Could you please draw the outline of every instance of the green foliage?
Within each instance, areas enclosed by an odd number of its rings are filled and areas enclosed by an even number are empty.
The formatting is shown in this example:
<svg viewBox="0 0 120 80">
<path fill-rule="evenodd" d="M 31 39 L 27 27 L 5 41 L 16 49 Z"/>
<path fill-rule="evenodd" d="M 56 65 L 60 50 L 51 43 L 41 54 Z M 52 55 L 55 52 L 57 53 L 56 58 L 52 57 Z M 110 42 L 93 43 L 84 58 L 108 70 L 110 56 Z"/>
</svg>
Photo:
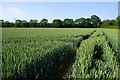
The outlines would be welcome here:
<svg viewBox="0 0 120 80">
<path fill-rule="evenodd" d="M 104 28 L 118 28 L 117 22 L 114 20 L 105 20 L 103 21 L 102 22 L 101 27 Z"/>
<path fill-rule="evenodd" d="M 118 41 L 118 35 L 114 33 L 118 30 L 110 29 L 112 30 L 104 29 L 90 29 L 66 28 L 62 29 L 62 28 L 57 29 L 51 28 L 52 29 L 44 28 L 39 29 L 31 28 L 32 29 L 26 28 L 21 28 L 23 29 L 18 28 L 14 28 L 10 29 L 11 28 L 5 28 L 7 29 L 2 29 L 2 36 L 3 34 L 2 43 L 2 64 L 3 78 L 8 79 L 18 78 L 20 79 L 25 78 L 30 79 L 34 78 L 35 79 L 40 79 L 42 78 L 52 80 L 55 78 L 60 79 L 74 78 L 84 78 L 95 79 L 93 78 L 100 79 L 105 79 L 118 78 L 119 66 L 119 60 L 117 56 L 119 56 L 120 55 L 115 53 L 118 47 L 116 45 Z"/>
<path fill-rule="evenodd" d="M 61 20 L 59 19 L 54 19 L 52 23 L 52 26 L 56 28 L 59 28 L 63 26 L 63 24 Z"/>
<path fill-rule="evenodd" d="M 80 19 L 76 19 L 75 22 L 76 26 L 82 28 L 80 27 L 84 27 L 86 22 L 86 19 L 84 18 L 78 18 Z"/>
<path fill-rule="evenodd" d="M 8 28 L 4 29 L 3 29 L 2 48 L 2 54 L 3 52 L 2 59 L 2 64 L 3 78 L 7 79 L 18 78 L 28 78 L 29 75 L 29 78 L 36 78 L 34 77 L 43 78 L 47 78 L 51 77 L 51 80 L 56 74 L 56 77 L 60 77 L 64 75 L 63 74 L 65 75 L 67 68 L 70 64 L 69 64 L 72 58 L 74 59 L 75 54 L 75 50 L 73 49 L 72 42 L 76 39 L 76 35 L 80 34 L 83 35 L 92 31 L 94 30 L 92 29 L 86 31 L 85 29 L 81 30 L 75 29 L 74 30 L 70 29 L 24 29 L 26 28 L 20 29 L 13 29 L 15 28 L 9 29 L 11 28 L 7 29 Z M 72 31 L 74 31 L 70 34 L 68 34 Z M 60 73 L 62 74 L 57 74 Z M 66 32 L 67 31 L 69 32 Z M 56 72 L 57 71 L 59 72 Z"/>
<path fill-rule="evenodd" d="M 120 29 L 120 16 L 118 16 L 115 21 L 116 21 L 116 22 Z"/>
<path fill-rule="evenodd" d="M 41 29 L 35 28 L 5 28 L 3 29 L 2 30 L 2 36 L 3 40 L 5 38 L 36 38 L 34 39 L 47 38 L 45 39 L 50 38 L 52 39 L 57 38 L 61 38 L 59 37 L 63 38 L 67 38 L 65 37 L 70 38 L 70 36 L 73 36 L 84 35 L 84 34 L 92 32 L 92 31 L 96 29 L 87 29 L 81 28 L 83 29 L 73 28 L 39 28 Z"/>
<path fill-rule="evenodd" d="M 40 21 L 40 26 L 43 27 L 48 27 L 48 20 L 44 18 Z"/>
<path fill-rule="evenodd" d="M 89 78 L 96 79 L 94 78 L 99 79 L 107 79 L 116 78 L 117 80 L 118 76 L 119 68 L 117 61 L 115 57 L 115 54 L 108 44 L 108 41 L 107 41 L 105 36 L 99 31 L 100 32 L 95 32 L 89 39 L 85 40 L 81 43 L 80 47 L 77 52 L 76 58 L 76 62 L 74 63 L 73 70 L 71 77 L 74 78 Z"/>
<path fill-rule="evenodd" d="M 22 28 L 24 26 L 29 27 L 29 24 L 26 20 L 22 20 L 21 24 Z"/>
<path fill-rule="evenodd" d="M 21 22 L 21 20 L 17 19 L 15 22 L 15 27 L 22 27 Z"/>
<path fill-rule="evenodd" d="M 70 28 L 74 26 L 75 24 L 73 20 L 74 19 L 69 19 L 67 18 L 63 20 L 63 26 L 66 27 Z"/>
<path fill-rule="evenodd" d="M 105 29 L 103 30 L 105 35 L 106 35 L 107 39 L 109 42 L 110 47 L 112 48 L 115 53 L 115 58 L 116 56 L 117 61 L 119 64 L 120 67 L 120 56 L 119 58 L 120 54 L 120 45 L 119 32 L 120 32 L 119 29 Z"/>
<path fill-rule="evenodd" d="M 38 73 L 40 76 L 40 73 L 38 72 L 36 72 L 38 68 L 34 67 L 38 65 L 40 69 L 47 67 L 48 67 L 49 70 L 50 68 L 49 69 L 49 64 L 50 64 L 52 68 L 52 63 L 55 63 L 51 61 L 54 59 L 55 59 L 54 54 L 53 50 L 54 50 L 65 44 L 65 43 L 58 41 L 52 41 L 43 39 L 42 41 L 42 39 L 38 40 L 32 39 L 21 39 L 17 38 L 19 39 L 4 39 L 3 42 L 3 48 L 2 53 L 3 53 L 2 57 L 3 55 L 2 62 L 3 62 L 2 65 L 3 77 L 6 78 L 18 77 L 19 78 L 21 77 L 26 78 L 25 75 L 32 77 L 32 76 L 36 77 Z M 65 47 L 63 52 L 59 53 L 59 58 L 61 57 L 62 59 L 62 53 L 64 56 Z M 50 61 L 47 65 L 43 62 L 46 60 L 48 61 L 46 62 Z M 36 61 L 39 62 L 40 60 L 40 63 L 38 64 L 37 65 Z M 50 55 L 50 57 L 46 57 L 44 56 L 49 55 Z M 59 52 L 54 52 L 56 53 L 60 52 L 59 50 L 55 50 Z M 43 58 L 45 57 L 45 60 L 42 60 Z M 24 70 L 28 70 L 26 71 L 24 73 Z M 41 66 L 46 66 L 44 67 L 40 67 Z M 36 71 L 31 71 L 31 70 L 35 70 Z M 46 75 L 43 76 L 47 76 L 47 72 Z M 54 57 L 53 59 L 50 58 Z M 30 74 L 35 73 L 32 75 Z M 41 63 L 41 59 L 42 61 Z M 69 47 L 68 48 L 69 50 Z M 48 59 L 49 58 L 51 59 Z M 35 65 L 32 65 L 33 64 Z M 42 73 L 41 74 L 42 76 Z"/>
<path fill-rule="evenodd" d="M 111 43 L 108 43 L 112 45 L 111 46 L 117 54 L 118 52 L 119 49 L 118 48 L 119 43 L 120 45 L 119 39 L 119 35 L 118 37 L 119 33 L 119 30 L 117 29 L 104 29 L 103 31 L 107 38 L 107 40 Z"/>
<path fill-rule="evenodd" d="M 33 21 L 32 18 L 29 22 L 29 25 L 25 27 L 30 27 L 28 26 L 33 27 L 38 27 L 38 20 L 34 19 Z M 24 27 L 24 26 L 23 25 L 23 27 Z"/>
<path fill-rule="evenodd" d="M 83 18 L 80 18 L 75 20 L 75 21 L 72 19 L 66 18 L 62 21 L 59 19 L 54 19 L 52 23 L 49 23 L 47 19 L 43 18 L 39 23 L 38 20 L 34 19 L 35 20 L 31 19 L 30 20 L 28 23 L 26 20 L 21 20 L 17 19 L 15 22 L 15 23 L 7 21 L 2 20 L 3 26 L 2 25 L 3 29 L 5 27 L 38 27 L 36 28 L 40 27 L 45 28 L 46 27 L 61 28 L 96 28 L 100 27 L 100 25 L 101 21 L 99 17 L 95 15 L 92 15 L 91 18 L 85 18 L 87 19 Z"/>
<path fill-rule="evenodd" d="M 101 20 L 98 16 L 94 15 L 92 15 L 91 18 L 91 22 L 93 23 L 93 27 L 100 27 Z"/>
<path fill-rule="evenodd" d="M 102 29 L 98 29 L 100 30 L 97 30 L 97 32 L 93 33 L 94 34 L 90 36 L 90 38 L 102 36 L 104 35 L 102 31 Z"/>
</svg>

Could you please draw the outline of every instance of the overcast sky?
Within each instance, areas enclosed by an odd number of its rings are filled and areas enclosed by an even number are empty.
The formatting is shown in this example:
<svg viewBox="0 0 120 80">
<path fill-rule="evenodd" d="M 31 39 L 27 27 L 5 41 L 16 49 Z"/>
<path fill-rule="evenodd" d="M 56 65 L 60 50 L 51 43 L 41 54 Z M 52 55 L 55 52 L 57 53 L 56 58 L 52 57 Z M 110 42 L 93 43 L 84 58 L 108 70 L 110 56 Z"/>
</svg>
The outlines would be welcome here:
<svg viewBox="0 0 120 80">
<path fill-rule="evenodd" d="M 62 20 L 66 18 L 71 18 L 75 20 L 76 19 L 81 17 L 85 17 L 85 18 L 89 17 L 94 14 L 100 17 L 102 20 L 107 19 L 115 19 L 118 15 L 118 2 L 3 2 L 2 5 L 2 13 L 0 13 L 1 16 L 2 14 L 2 19 L 12 21 L 14 21 L 15 17 L 17 19 L 24 19 L 28 21 L 31 19 L 36 19 L 40 21 L 41 19 L 45 18 L 49 20 L 50 23 L 53 19 L 58 19 L 58 18 Z"/>
</svg>

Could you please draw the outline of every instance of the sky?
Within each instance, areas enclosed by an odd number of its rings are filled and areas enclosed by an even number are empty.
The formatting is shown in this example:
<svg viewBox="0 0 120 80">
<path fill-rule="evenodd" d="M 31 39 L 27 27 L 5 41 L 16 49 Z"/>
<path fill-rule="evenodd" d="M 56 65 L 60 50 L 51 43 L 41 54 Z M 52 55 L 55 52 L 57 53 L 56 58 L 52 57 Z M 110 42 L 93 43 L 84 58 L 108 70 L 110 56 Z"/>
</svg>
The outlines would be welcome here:
<svg viewBox="0 0 120 80">
<path fill-rule="evenodd" d="M 48 19 L 49 22 L 52 22 L 53 19 L 59 19 L 64 20 L 66 18 L 70 18 L 74 19 L 74 20 L 79 18 L 82 17 L 86 18 L 90 18 L 91 15 L 96 15 L 100 17 L 102 19 L 100 20 L 111 19 L 115 19 L 118 15 L 118 2 L 2 2 L 2 8 L 0 8 L 2 12 L 3 13 L 0 13 L 1 16 L 0 17 L 2 17 L 2 19 L 7 20 L 11 22 L 14 22 L 16 18 L 17 19 L 25 20 L 29 21 L 31 19 L 36 19 L 40 21 L 40 20 L 44 18 Z"/>
<path fill-rule="evenodd" d="M 0 0 L 3 2 L 119 2 L 119 0 Z"/>
</svg>

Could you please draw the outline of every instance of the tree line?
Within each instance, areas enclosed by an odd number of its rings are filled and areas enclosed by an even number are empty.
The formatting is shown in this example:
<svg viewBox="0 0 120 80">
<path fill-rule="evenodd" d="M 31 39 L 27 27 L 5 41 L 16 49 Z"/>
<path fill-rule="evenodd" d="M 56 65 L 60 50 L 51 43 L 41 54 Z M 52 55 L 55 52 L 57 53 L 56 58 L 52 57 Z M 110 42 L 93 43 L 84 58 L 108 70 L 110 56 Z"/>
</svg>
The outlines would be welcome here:
<svg viewBox="0 0 120 80">
<path fill-rule="evenodd" d="M 84 18 L 82 17 L 75 20 L 67 18 L 66 17 L 63 21 L 59 19 L 54 19 L 51 24 L 50 22 L 49 24 L 48 19 L 43 18 L 40 22 L 38 20 L 34 19 L 32 19 L 28 22 L 25 20 L 21 20 L 19 19 L 15 20 L 15 23 L 7 21 L 2 20 L 1 18 L 0 23 L 0 25 L 1 23 L 3 28 L 7 27 L 7 28 L 11 27 L 24 28 L 33 28 L 31 27 L 40 28 L 98 28 L 112 26 L 117 26 L 120 21 L 120 16 L 119 16 L 114 20 L 105 20 L 101 21 L 101 20 L 98 16 L 94 15 L 93 15 L 89 18 Z"/>
</svg>

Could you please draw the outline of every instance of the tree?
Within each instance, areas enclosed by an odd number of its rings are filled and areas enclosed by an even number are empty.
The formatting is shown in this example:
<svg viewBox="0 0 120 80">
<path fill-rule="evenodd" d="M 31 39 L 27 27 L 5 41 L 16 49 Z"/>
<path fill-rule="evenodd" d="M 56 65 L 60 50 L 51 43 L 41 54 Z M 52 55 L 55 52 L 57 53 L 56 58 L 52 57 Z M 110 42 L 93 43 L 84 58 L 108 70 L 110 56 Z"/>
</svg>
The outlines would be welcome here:
<svg viewBox="0 0 120 80">
<path fill-rule="evenodd" d="M 84 18 L 78 18 L 80 19 L 76 19 L 75 22 L 76 26 L 79 27 L 84 27 L 86 22 L 86 19 Z"/>
<path fill-rule="evenodd" d="M 15 27 L 15 25 L 12 21 L 10 24 L 10 27 Z"/>
<path fill-rule="evenodd" d="M 117 25 L 116 24 L 115 20 L 107 20 L 109 19 L 102 21 L 101 27 L 108 27 L 113 25 Z"/>
<path fill-rule="evenodd" d="M 48 27 L 48 20 L 44 18 L 40 21 L 40 26 L 43 27 Z"/>
<path fill-rule="evenodd" d="M 54 19 L 52 23 L 52 26 L 56 28 L 58 28 L 62 27 L 62 23 L 63 24 L 61 20 L 59 19 Z"/>
<path fill-rule="evenodd" d="M 0 21 L 0 27 L 4 27 L 2 28 L 7 27 L 14 27 L 15 24 L 12 22 L 1 20 Z"/>
<path fill-rule="evenodd" d="M 3 27 L 4 22 L 5 21 L 1 19 L 0 22 L 0 27 Z"/>
<path fill-rule="evenodd" d="M 110 25 L 116 25 L 116 24 L 115 20 L 108 20 L 110 21 L 109 24 Z"/>
<path fill-rule="evenodd" d="M 65 20 L 64 18 L 63 25 L 65 27 L 70 27 L 70 28 L 74 26 L 75 26 L 75 21 L 74 23 L 73 19 L 70 19 L 66 18 Z"/>
<path fill-rule="evenodd" d="M 3 27 L 10 27 L 10 22 L 9 21 L 5 21 L 3 25 Z"/>
<path fill-rule="evenodd" d="M 91 18 L 91 22 L 93 23 L 93 27 L 100 27 L 101 20 L 98 16 L 94 15 L 92 15 Z"/>
<path fill-rule="evenodd" d="M 29 26 L 32 27 L 38 27 L 38 20 L 34 19 L 33 21 L 32 18 L 29 22 Z"/>
<path fill-rule="evenodd" d="M 108 20 L 103 20 L 102 23 L 101 27 L 105 27 L 109 26 L 109 20 L 107 19 Z"/>
<path fill-rule="evenodd" d="M 21 25 L 23 27 L 29 27 L 29 23 L 25 20 L 22 20 Z"/>
<path fill-rule="evenodd" d="M 15 27 L 22 27 L 21 23 L 22 21 L 18 19 L 15 21 Z"/>
<path fill-rule="evenodd" d="M 85 21 L 85 27 L 88 28 L 92 28 L 93 24 L 93 23 L 90 18 L 87 18 Z"/>
<path fill-rule="evenodd" d="M 119 16 L 115 19 L 117 26 L 118 24 L 119 29 L 120 27 L 120 16 Z"/>
</svg>

